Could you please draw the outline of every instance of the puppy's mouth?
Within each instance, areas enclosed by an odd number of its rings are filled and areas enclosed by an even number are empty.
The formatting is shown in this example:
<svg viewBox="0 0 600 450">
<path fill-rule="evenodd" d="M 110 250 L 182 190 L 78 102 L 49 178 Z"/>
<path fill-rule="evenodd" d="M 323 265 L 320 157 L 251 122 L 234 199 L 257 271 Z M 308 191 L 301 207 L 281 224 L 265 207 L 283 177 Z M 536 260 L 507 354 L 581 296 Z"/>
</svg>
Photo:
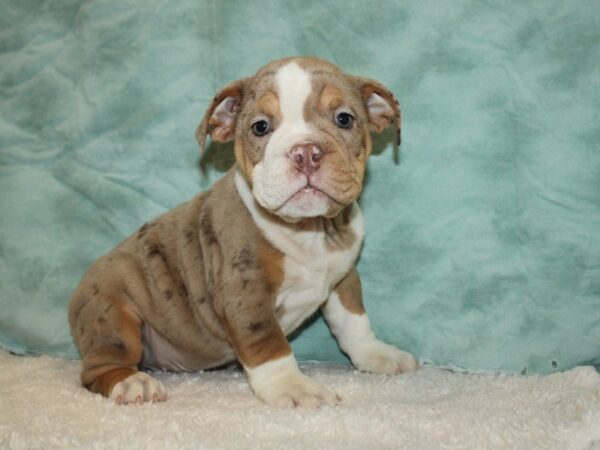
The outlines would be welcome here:
<svg viewBox="0 0 600 450">
<path fill-rule="evenodd" d="M 276 212 L 280 210 L 287 205 L 287 204 L 296 200 L 300 200 L 303 198 L 310 197 L 316 200 L 330 201 L 337 205 L 341 205 L 341 203 L 335 198 L 326 192 L 322 189 L 317 187 L 310 183 L 310 180 L 308 180 L 304 187 L 297 190 L 284 201 L 276 210 Z"/>
</svg>

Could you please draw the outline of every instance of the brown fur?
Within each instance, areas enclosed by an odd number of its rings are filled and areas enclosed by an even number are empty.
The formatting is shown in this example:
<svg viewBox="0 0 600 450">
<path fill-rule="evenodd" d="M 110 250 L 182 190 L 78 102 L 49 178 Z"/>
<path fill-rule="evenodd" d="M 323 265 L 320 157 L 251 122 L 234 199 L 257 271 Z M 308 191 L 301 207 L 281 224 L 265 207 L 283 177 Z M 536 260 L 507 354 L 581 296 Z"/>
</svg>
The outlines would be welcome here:
<svg viewBox="0 0 600 450">
<path fill-rule="evenodd" d="M 362 289 L 360 279 L 356 269 L 352 269 L 344 279 L 337 285 L 335 289 L 340 299 L 341 304 L 350 312 L 354 314 L 363 314 L 366 312 L 364 306 L 362 296 Z"/>
<path fill-rule="evenodd" d="M 251 182 L 253 168 L 263 156 L 264 141 L 253 135 L 249 127 L 258 113 L 267 116 L 275 128 L 282 117 L 272 79 L 277 69 L 291 60 L 283 59 L 266 66 L 253 77 L 232 82 L 215 96 L 196 132 L 201 148 L 208 134 L 220 141 L 235 139 L 236 166 L 211 189 L 148 223 L 91 266 L 82 279 L 69 304 L 69 320 L 74 340 L 83 360 L 82 383 L 93 392 L 109 395 L 115 384 L 146 366 L 155 364 L 172 369 L 169 362 L 164 366 L 145 347 L 152 335 L 173 352 L 178 364 L 175 369 L 195 370 L 218 366 L 238 358 L 245 367 L 252 368 L 290 353 L 291 349 L 277 321 L 284 310 L 283 305 L 275 311 L 276 294 L 284 279 L 283 254 L 272 246 L 255 224 L 234 187 L 234 173 L 239 170 Z M 330 63 L 314 58 L 299 58 L 297 63 L 313 72 L 313 93 L 307 102 L 306 119 L 315 122 L 322 131 L 319 142 L 329 161 L 321 173 L 338 206 L 332 217 L 303 220 L 287 226 L 299 231 L 308 228 L 325 230 L 330 250 L 347 248 L 356 238 L 349 229 L 346 207 L 359 195 L 371 143 L 366 124 L 369 120 L 376 128 L 383 125 L 367 115 L 363 101 L 369 89 L 380 90 L 380 85 L 346 75 Z M 364 312 L 358 277 L 354 269 L 337 287 L 343 305 L 354 313 Z M 347 105 L 358 118 L 354 131 L 342 134 L 331 122 L 335 109 L 342 105 L 342 100 L 348 101 Z M 220 118 L 212 116 L 215 110 L 227 97 L 235 100 Z"/>
<path fill-rule="evenodd" d="M 114 386 L 119 382 L 136 373 L 138 369 L 126 368 L 117 368 L 104 373 L 94 378 L 92 382 L 85 385 L 91 392 L 99 393 L 105 396 L 109 396 Z"/>
<path fill-rule="evenodd" d="M 283 278 L 282 255 L 268 243 L 254 224 L 233 186 L 234 169 L 207 194 L 202 194 L 146 225 L 93 265 L 84 276 L 70 303 L 69 318 L 74 339 L 83 359 L 82 383 L 93 391 L 108 394 L 118 376 L 110 374 L 117 368 L 135 369 L 142 365 L 141 334 L 142 322 L 160 333 L 169 344 L 180 352 L 191 371 L 223 364 L 235 357 L 231 344 L 243 363 L 253 367 L 271 356 L 290 349 L 274 318 L 275 294 Z M 271 347 L 267 350 L 257 351 L 261 337 L 250 324 L 264 321 L 268 311 L 272 311 L 273 320 L 265 322 L 260 330 Z M 245 247 L 249 256 L 257 259 L 252 263 L 231 264 Z M 271 336 L 279 337 L 278 344 Z"/>
</svg>

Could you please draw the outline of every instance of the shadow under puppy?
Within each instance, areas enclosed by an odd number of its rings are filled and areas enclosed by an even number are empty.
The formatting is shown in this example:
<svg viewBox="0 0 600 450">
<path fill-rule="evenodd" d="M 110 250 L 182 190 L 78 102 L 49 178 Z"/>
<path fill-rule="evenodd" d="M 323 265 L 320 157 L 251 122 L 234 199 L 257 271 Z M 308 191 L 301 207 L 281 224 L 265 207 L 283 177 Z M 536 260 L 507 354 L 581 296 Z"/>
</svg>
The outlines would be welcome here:
<svg viewBox="0 0 600 450">
<path fill-rule="evenodd" d="M 370 129 L 380 131 L 391 125 L 400 130 L 400 108 L 393 94 L 378 82 L 346 74 L 332 64 L 316 58 L 301 57 L 276 60 L 259 70 L 256 75 L 230 83 L 215 96 L 195 134 L 202 148 L 207 135 L 218 141 L 234 140 L 236 164 L 214 187 L 145 225 L 89 267 L 69 304 L 70 329 L 82 358 L 81 382 L 88 390 L 113 398 L 119 404 L 166 400 L 166 392 L 162 384 L 139 368 L 191 371 L 216 367 L 237 359 L 242 363 L 254 393 L 268 405 L 315 407 L 335 404 L 340 400 L 336 393 L 301 373 L 286 338 L 320 307 L 340 346 L 358 369 L 387 374 L 416 370 L 417 362 L 411 355 L 375 338 L 363 305 L 360 281 L 355 266 L 364 234 L 363 216 L 356 201 L 361 191 L 366 162 L 371 150 Z"/>
</svg>

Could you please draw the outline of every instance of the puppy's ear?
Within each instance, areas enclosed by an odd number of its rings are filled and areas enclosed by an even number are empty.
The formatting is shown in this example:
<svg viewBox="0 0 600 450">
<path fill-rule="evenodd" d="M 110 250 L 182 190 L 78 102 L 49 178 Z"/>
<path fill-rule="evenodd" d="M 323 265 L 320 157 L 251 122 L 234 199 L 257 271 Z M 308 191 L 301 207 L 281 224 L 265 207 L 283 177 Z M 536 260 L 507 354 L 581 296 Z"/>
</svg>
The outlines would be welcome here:
<svg viewBox="0 0 600 450">
<path fill-rule="evenodd" d="M 372 128 L 376 131 L 381 132 L 389 126 L 394 126 L 396 131 L 396 145 L 400 145 L 401 141 L 401 111 L 398 101 L 391 91 L 377 81 L 358 77 L 354 77 L 355 81 L 359 88 L 368 117 Z"/>
<path fill-rule="evenodd" d="M 203 151 L 207 135 L 210 135 L 213 140 L 221 142 L 226 142 L 232 140 L 234 135 L 236 122 L 240 109 L 243 96 L 244 86 L 246 79 L 242 79 L 230 83 L 223 88 L 213 99 L 202 120 L 196 130 L 195 135 L 201 151 Z"/>
</svg>

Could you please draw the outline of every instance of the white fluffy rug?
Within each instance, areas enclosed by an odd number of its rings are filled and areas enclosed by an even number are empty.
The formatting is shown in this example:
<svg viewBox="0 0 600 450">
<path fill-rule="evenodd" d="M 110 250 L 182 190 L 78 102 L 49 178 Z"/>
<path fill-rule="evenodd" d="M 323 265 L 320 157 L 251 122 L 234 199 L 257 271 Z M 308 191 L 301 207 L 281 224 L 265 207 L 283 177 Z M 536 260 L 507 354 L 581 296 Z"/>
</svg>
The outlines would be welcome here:
<svg viewBox="0 0 600 450">
<path fill-rule="evenodd" d="M 115 406 L 110 401 L 81 389 L 78 379 L 79 362 L 50 357 L 15 357 L 0 349 L 0 449 L 65 448 L 164 449 L 193 448 L 222 449 L 334 449 L 339 448 L 362 449 L 430 449 L 439 448 L 452 449 L 517 448 L 600 449 L 600 376 L 589 366 L 545 377 L 460 374 L 427 366 L 414 374 L 391 377 L 364 374 L 343 366 L 303 365 L 305 372 L 334 388 L 343 398 L 341 406 L 316 410 L 276 410 L 262 405 L 252 394 L 242 373 L 233 369 L 192 374 L 157 373 L 168 389 L 169 401 L 151 405 Z"/>
</svg>

